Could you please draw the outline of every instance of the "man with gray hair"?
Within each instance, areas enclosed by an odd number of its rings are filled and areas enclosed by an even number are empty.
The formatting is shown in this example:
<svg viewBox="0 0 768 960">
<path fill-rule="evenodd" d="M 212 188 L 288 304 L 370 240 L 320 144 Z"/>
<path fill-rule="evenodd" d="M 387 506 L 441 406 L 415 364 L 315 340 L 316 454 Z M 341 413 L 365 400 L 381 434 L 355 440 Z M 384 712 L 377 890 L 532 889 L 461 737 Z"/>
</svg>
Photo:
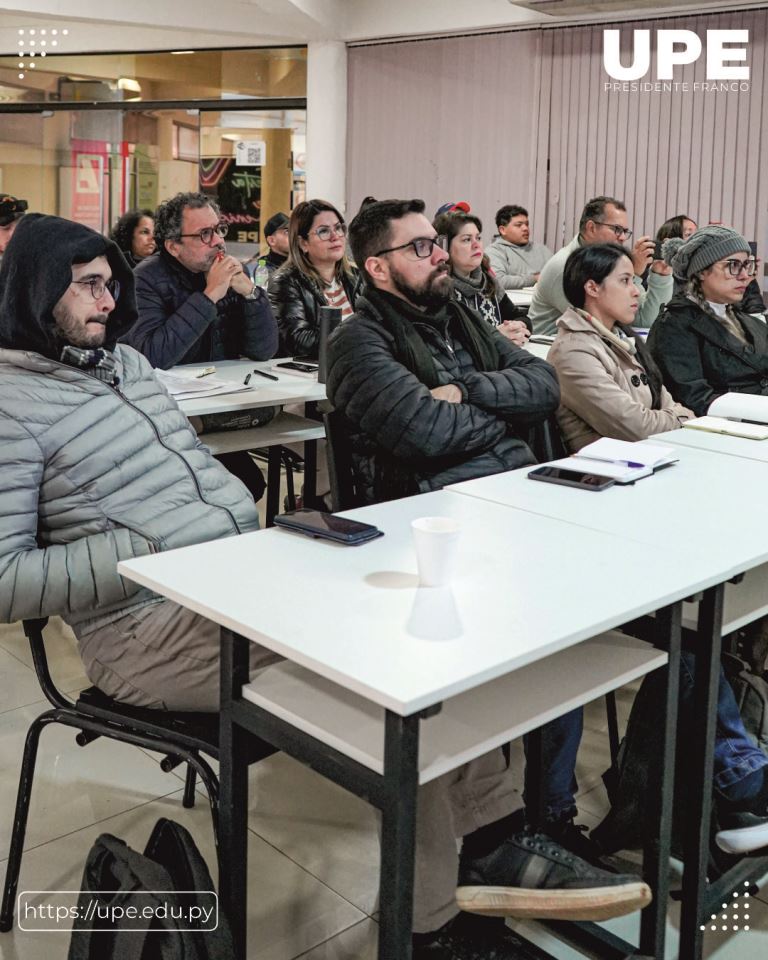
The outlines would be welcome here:
<svg viewBox="0 0 768 960">
<path fill-rule="evenodd" d="M 276 323 L 266 293 L 249 278 L 236 258 L 227 254 L 224 240 L 228 227 L 214 201 L 202 193 L 180 193 L 160 205 L 155 215 L 156 252 L 142 261 L 135 269 L 138 321 L 122 339 L 147 357 L 154 368 L 169 369 L 177 364 L 208 363 L 244 356 L 253 360 L 268 360 L 276 353 L 278 341 Z M 244 482 L 257 501 L 266 489 L 263 477 L 247 451 L 242 450 L 218 455 L 221 463 Z M 265 411 L 254 410 L 247 426 L 262 422 Z M 270 407 L 267 416 L 274 415 Z"/>
<path fill-rule="evenodd" d="M 155 218 L 156 253 L 142 261 L 136 268 L 136 293 L 139 319 L 124 340 L 147 357 L 154 367 L 165 369 L 184 363 L 205 363 L 244 356 L 254 360 L 270 360 L 277 348 L 277 328 L 269 302 L 264 292 L 251 281 L 236 258 L 227 254 L 224 240 L 228 227 L 214 201 L 202 193 L 180 193 L 159 205 Z"/>
<path fill-rule="evenodd" d="M 574 239 L 555 254 L 544 267 L 536 285 L 528 315 L 534 334 L 552 336 L 557 332 L 556 321 L 569 307 L 563 288 L 563 275 L 566 262 L 571 253 L 582 246 L 600 243 L 629 243 L 633 233 L 628 227 L 627 209 L 623 202 L 612 197 L 600 196 L 588 201 L 581 215 L 578 232 Z M 627 252 L 633 263 L 635 284 L 641 292 L 636 322 L 637 327 L 650 327 L 664 305 L 673 296 L 673 281 L 670 268 L 661 260 L 653 260 L 654 242 L 650 236 L 641 236 Z M 643 289 L 641 278 L 650 263 L 647 291 Z"/>
</svg>

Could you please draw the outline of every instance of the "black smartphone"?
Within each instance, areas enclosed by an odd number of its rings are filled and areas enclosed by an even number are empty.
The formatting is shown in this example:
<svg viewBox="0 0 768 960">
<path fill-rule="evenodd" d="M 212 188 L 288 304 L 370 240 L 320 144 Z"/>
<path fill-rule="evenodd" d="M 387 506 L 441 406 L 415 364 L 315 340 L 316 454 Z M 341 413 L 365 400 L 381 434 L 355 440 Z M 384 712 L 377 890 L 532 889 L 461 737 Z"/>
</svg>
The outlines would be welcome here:
<svg viewBox="0 0 768 960">
<path fill-rule="evenodd" d="M 317 363 L 313 363 L 293 361 L 287 361 L 274 364 L 276 367 L 284 369 L 299 371 L 303 373 L 313 373 L 317 372 L 318 367 Z"/>
<path fill-rule="evenodd" d="M 352 520 L 335 515 L 314 510 L 303 508 L 279 515 L 274 518 L 274 524 L 311 537 L 328 539 L 347 545 L 358 545 L 383 536 L 383 531 L 372 525 Z"/>
<path fill-rule="evenodd" d="M 570 486 L 593 491 L 601 491 L 615 484 L 614 479 L 558 467 L 544 466 L 528 472 L 528 479 L 551 483 Z"/>
<path fill-rule="evenodd" d="M 662 248 L 663 242 L 655 241 L 654 248 L 653 259 L 658 261 L 663 259 L 662 254 Z"/>
<path fill-rule="evenodd" d="M 291 358 L 291 362 L 311 366 L 315 369 L 317 369 L 319 365 L 319 361 L 311 356 L 296 356 Z"/>
</svg>

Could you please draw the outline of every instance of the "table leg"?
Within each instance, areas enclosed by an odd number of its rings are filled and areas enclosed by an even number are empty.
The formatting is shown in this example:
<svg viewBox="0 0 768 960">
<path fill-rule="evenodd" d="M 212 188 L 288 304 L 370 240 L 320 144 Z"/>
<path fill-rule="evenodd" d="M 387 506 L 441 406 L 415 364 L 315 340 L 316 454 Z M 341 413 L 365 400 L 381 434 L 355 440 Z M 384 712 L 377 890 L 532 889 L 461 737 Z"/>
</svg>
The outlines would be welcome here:
<svg viewBox="0 0 768 960">
<path fill-rule="evenodd" d="M 247 741 L 249 734 L 234 722 L 232 716 L 232 701 L 240 697 L 241 686 L 249 680 L 249 641 L 222 626 L 221 635 L 220 680 L 221 688 L 219 758 L 220 770 L 219 843 L 219 907 L 230 923 L 235 948 L 234 960 L 246 960 L 246 939 L 247 807 L 248 803 L 247 760 Z"/>
<path fill-rule="evenodd" d="M 684 853 L 685 861 L 682 888 L 680 955 L 688 960 L 701 960 L 703 945 L 703 932 L 700 927 L 707 882 L 707 868 L 709 852 L 717 702 L 719 681 L 724 584 L 706 590 L 699 611 L 694 690 L 694 706 L 693 741 L 690 746 L 693 760 L 693 773 L 690 793 L 692 808 L 688 812 L 688 829 L 684 838 Z"/>
<path fill-rule="evenodd" d="M 639 951 L 642 955 L 662 959 L 664 954 L 667 909 L 669 897 L 669 873 L 673 812 L 675 763 L 680 666 L 681 628 L 681 605 L 677 603 L 658 612 L 656 619 L 658 628 L 657 645 L 668 650 L 669 659 L 665 674 L 664 736 L 658 765 L 651 771 L 648 794 L 650 831 L 646 831 L 647 839 L 644 847 L 643 866 L 644 878 L 653 892 L 653 901 L 641 914 Z"/>
<path fill-rule="evenodd" d="M 379 953 L 380 960 L 410 960 L 412 927 L 416 822 L 416 804 L 418 785 L 418 761 L 419 715 L 404 717 L 386 711 L 384 776 L 385 782 L 385 801 L 382 807 L 382 839 L 381 848 Z"/>
<path fill-rule="evenodd" d="M 267 501 L 266 506 L 266 527 L 273 526 L 274 517 L 279 511 L 280 480 L 281 474 L 281 449 L 279 445 L 268 447 Z"/>
<path fill-rule="evenodd" d="M 317 497 L 317 440 L 307 440 L 304 444 L 304 504 L 314 509 L 318 508 L 316 503 Z"/>
</svg>

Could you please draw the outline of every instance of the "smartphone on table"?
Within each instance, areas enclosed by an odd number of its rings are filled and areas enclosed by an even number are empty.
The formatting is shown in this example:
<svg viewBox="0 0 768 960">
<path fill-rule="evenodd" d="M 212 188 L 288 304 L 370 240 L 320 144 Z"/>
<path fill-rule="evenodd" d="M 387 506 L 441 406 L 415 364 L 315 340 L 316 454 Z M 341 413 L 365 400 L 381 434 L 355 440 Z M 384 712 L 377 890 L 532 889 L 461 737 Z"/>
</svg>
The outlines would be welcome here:
<svg viewBox="0 0 768 960">
<path fill-rule="evenodd" d="M 543 466 L 528 472 L 528 478 L 533 480 L 575 487 L 587 490 L 597 491 L 603 490 L 615 484 L 615 479 L 557 467 Z"/>
<path fill-rule="evenodd" d="M 293 360 L 274 363 L 272 368 L 277 371 L 305 377 L 315 377 L 318 372 L 318 364 L 315 362 L 301 362 Z"/>
<path fill-rule="evenodd" d="M 383 532 L 375 526 L 324 512 L 303 508 L 278 515 L 274 518 L 274 525 L 315 538 L 327 539 L 347 545 L 358 545 L 383 536 Z"/>
</svg>

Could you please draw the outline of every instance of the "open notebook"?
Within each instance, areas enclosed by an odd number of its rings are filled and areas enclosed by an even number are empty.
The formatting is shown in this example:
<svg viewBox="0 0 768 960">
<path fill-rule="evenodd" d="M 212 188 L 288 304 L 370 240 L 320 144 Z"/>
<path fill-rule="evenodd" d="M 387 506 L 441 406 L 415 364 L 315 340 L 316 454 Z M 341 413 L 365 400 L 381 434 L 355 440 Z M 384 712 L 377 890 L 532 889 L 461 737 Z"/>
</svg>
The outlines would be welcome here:
<svg viewBox="0 0 768 960">
<path fill-rule="evenodd" d="M 618 484 L 632 483 L 676 462 L 678 458 L 674 449 L 666 444 L 655 444 L 648 441 L 631 442 L 602 438 L 581 449 L 578 454 L 549 463 L 546 465 L 613 478 Z"/>
<path fill-rule="evenodd" d="M 706 416 L 684 422 L 683 427 L 756 440 L 768 440 L 768 397 L 756 395 L 735 393 L 727 393 L 716 399 L 710 406 Z"/>
</svg>

